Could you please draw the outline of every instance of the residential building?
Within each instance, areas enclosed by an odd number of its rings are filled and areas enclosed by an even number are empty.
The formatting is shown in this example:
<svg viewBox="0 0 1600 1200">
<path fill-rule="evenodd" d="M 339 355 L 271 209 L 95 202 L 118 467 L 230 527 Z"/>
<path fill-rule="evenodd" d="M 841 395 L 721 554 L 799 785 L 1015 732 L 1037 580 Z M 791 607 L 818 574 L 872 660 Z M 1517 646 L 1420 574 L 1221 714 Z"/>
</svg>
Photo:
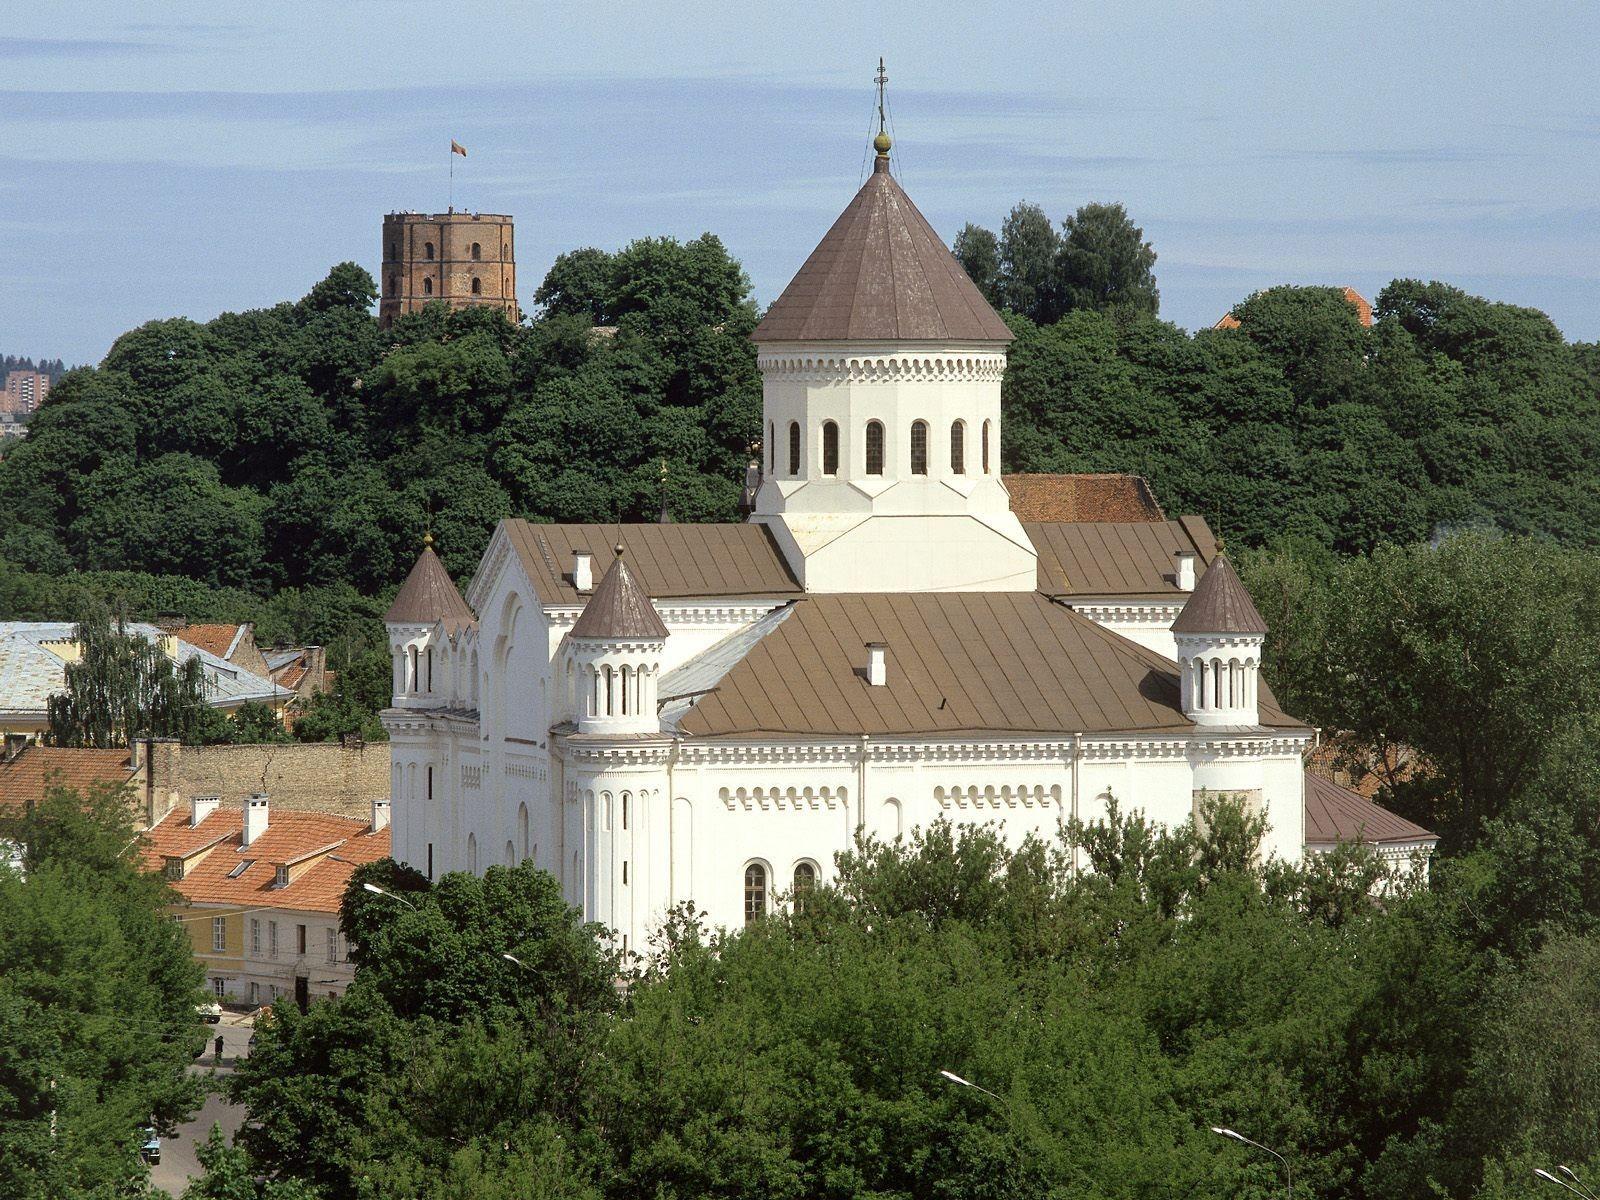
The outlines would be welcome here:
<svg viewBox="0 0 1600 1200">
<path fill-rule="evenodd" d="M 0 399 L 0 411 L 24 417 L 33 413 L 43 404 L 49 393 L 51 386 L 50 376 L 35 370 L 14 369 L 6 373 L 3 395 Z"/>
<path fill-rule="evenodd" d="M 323 647 L 280 645 L 262 648 L 256 643 L 253 623 L 175 624 L 170 631 L 181 640 L 204 650 L 252 674 L 270 679 L 289 699 L 283 711 L 286 724 L 292 724 L 296 709 L 330 686 L 331 677 L 326 668 L 326 656 Z"/>
<path fill-rule="evenodd" d="M 1017 491 L 1053 499 L 1018 510 L 998 468 L 1008 331 L 895 179 L 882 133 L 872 174 L 755 330 L 766 440 L 746 484 L 749 521 L 739 525 L 548 525 L 501 521 L 463 597 L 428 543 L 385 617 L 393 659 L 393 704 L 382 716 L 391 735 L 395 857 L 431 876 L 528 860 L 559 877 L 568 900 L 638 949 L 672 905 L 690 901 L 716 924 L 735 926 L 832 877 L 835 858 L 861 830 L 891 840 L 938 819 L 997 825 L 1008 842 L 1105 816 L 1112 801 L 1170 827 L 1193 817 L 1208 797 L 1231 796 L 1266 821 L 1265 854 L 1299 862 L 1328 806 L 1310 813 L 1304 759 L 1315 731 L 1279 707 L 1259 671 L 1267 626 L 1202 519 L 1165 519 L 1132 488 L 1097 521 L 1061 507 L 1065 487 L 1025 482 Z"/>
<path fill-rule="evenodd" d="M 347 941 L 339 931 L 339 906 L 355 867 L 389 856 L 388 801 L 374 802 L 371 818 L 365 821 L 316 813 L 276 811 L 267 795 L 248 796 L 242 809 L 221 807 L 221 797 L 199 797 L 166 815 L 147 834 L 143 852 L 149 869 L 162 871 L 180 898 L 170 910 L 189 933 L 197 959 L 206 967 L 206 988 L 221 1001 L 255 1007 L 290 997 L 303 1007 L 312 1000 L 341 994 L 354 976 Z"/>
</svg>

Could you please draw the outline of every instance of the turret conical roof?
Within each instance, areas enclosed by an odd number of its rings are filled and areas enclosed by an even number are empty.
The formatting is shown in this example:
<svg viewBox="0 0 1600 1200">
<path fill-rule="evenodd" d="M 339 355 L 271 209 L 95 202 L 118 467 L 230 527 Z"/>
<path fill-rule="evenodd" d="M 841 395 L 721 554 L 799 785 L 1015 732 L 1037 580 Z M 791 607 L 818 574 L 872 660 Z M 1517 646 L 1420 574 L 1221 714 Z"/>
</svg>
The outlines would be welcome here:
<svg viewBox="0 0 1600 1200">
<path fill-rule="evenodd" d="M 406 578 L 384 618 L 387 623 L 430 625 L 442 619 L 448 632 L 476 623 L 476 617 L 456 587 L 438 556 L 433 550 L 429 536 L 414 566 Z"/>
<path fill-rule="evenodd" d="M 637 583 L 623 560 L 624 548 L 620 543 L 615 549 L 615 560 L 595 590 L 571 630 L 572 637 L 621 640 L 662 640 L 668 636 L 668 631 L 645 590 Z"/>
<path fill-rule="evenodd" d="M 1171 627 L 1174 633 L 1209 634 L 1242 634 L 1265 635 L 1267 626 L 1226 555 L 1219 554 L 1213 560 Z"/>
<path fill-rule="evenodd" d="M 869 178 L 764 317 L 752 336 L 756 343 L 804 341 L 856 341 L 1009 342 L 1013 335 L 890 173 L 887 152 L 880 152 Z"/>
</svg>

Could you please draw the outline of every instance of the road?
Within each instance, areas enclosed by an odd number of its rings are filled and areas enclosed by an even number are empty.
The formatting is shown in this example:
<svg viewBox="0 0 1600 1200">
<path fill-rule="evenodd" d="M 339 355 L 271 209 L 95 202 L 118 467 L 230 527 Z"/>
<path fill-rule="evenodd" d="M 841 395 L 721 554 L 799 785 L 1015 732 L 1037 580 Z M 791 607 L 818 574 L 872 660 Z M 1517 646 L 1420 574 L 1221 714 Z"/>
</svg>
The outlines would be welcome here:
<svg viewBox="0 0 1600 1200">
<path fill-rule="evenodd" d="M 212 1046 L 208 1041 L 207 1051 L 190 1070 L 205 1079 L 210 1091 L 202 1107 L 191 1121 L 180 1127 L 174 1138 L 163 1138 L 161 1163 L 151 1168 L 151 1184 L 179 1197 L 189 1180 L 203 1174 L 196 1155 L 198 1147 L 208 1135 L 213 1124 L 218 1124 L 229 1137 L 240 1127 L 245 1115 L 244 1108 L 227 1102 L 219 1093 L 221 1083 L 232 1071 L 232 1063 L 248 1055 L 248 1040 L 252 1032 L 251 1017 L 225 1012 L 222 1022 L 210 1030 L 211 1040 L 220 1035 L 224 1040 L 223 1066 L 214 1066 Z"/>
</svg>

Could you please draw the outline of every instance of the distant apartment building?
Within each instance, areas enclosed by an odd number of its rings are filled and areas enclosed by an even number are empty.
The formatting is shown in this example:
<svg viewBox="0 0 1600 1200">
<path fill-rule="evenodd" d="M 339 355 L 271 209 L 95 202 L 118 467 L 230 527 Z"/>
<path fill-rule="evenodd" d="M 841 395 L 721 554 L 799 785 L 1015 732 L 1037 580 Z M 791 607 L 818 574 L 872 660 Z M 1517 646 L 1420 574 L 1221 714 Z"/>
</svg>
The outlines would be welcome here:
<svg viewBox="0 0 1600 1200">
<path fill-rule="evenodd" d="M 3 396 L 0 400 L 0 412 L 26 417 L 36 411 L 48 395 L 51 385 L 49 376 L 34 370 L 12 369 L 6 376 Z"/>
</svg>

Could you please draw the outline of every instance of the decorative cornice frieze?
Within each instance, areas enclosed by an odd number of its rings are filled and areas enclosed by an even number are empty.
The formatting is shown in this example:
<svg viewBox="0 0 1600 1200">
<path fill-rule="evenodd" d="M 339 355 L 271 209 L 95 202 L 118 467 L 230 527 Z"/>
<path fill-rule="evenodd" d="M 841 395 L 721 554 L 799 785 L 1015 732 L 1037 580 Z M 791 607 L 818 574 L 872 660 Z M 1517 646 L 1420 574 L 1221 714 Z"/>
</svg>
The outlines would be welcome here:
<svg viewBox="0 0 1600 1200">
<path fill-rule="evenodd" d="M 747 811 L 822 809 L 837 810 L 845 807 L 849 800 L 849 788 L 777 787 L 719 788 L 719 798 L 728 810 L 741 809 Z"/>
<path fill-rule="evenodd" d="M 742 601 L 735 603 L 720 600 L 694 601 L 652 601 L 664 624 L 671 626 L 742 625 L 752 623 L 788 602 L 783 597 L 767 600 Z M 570 629 L 583 609 L 582 605 L 547 608 L 544 613 L 553 629 Z"/>
<path fill-rule="evenodd" d="M 968 810 L 991 809 L 1036 809 L 1060 807 L 1063 795 L 1063 787 L 1056 785 L 1015 786 L 1007 785 L 981 787 L 969 785 L 959 785 L 952 787 L 936 786 L 933 790 L 934 800 L 944 809 Z"/>
<path fill-rule="evenodd" d="M 758 367 L 765 378 L 797 381 L 807 383 L 942 382 L 1001 382 L 1007 358 L 1003 352 L 894 352 L 879 354 L 782 351 L 758 352 Z"/>
<path fill-rule="evenodd" d="M 1184 600 L 1171 601 L 1106 601 L 1082 603 L 1071 602 L 1073 610 L 1098 623 L 1154 623 L 1169 626 L 1182 609 Z"/>
</svg>

